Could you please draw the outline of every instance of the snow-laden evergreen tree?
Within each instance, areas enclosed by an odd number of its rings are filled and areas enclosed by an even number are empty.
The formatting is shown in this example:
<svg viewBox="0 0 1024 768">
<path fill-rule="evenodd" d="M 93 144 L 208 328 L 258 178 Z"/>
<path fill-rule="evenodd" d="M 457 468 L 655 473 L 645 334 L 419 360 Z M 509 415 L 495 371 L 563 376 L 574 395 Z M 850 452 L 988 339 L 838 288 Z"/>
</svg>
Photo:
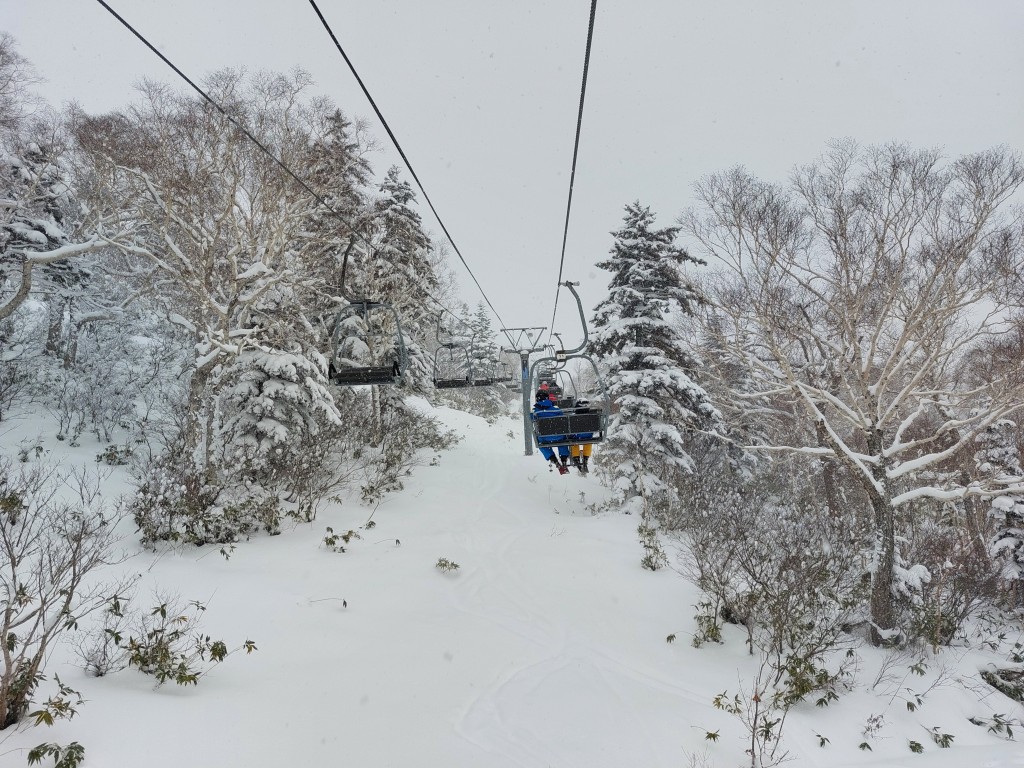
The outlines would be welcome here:
<svg viewBox="0 0 1024 768">
<path fill-rule="evenodd" d="M 347 254 L 351 267 L 357 263 L 369 237 L 373 213 L 364 191 L 370 180 L 370 167 L 364 156 L 366 149 L 360 142 L 361 127 L 359 123 L 353 125 L 339 110 L 327 112 L 313 112 L 313 140 L 304 163 L 307 169 L 304 178 L 330 208 L 318 206 L 310 210 L 307 231 L 316 244 L 305 270 L 320 277 L 328 294 L 337 295 L 341 288 L 343 263 Z M 349 285 L 349 295 L 360 292 Z"/>
<path fill-rule="evenodd" d="M 421 217 L 414 207 L 416 196 L 411 186 L 399 177 L 399 168 L 391 167 L 380 187 L 380 197 L 374 202 L 374 251 L 366 271 L 366 277 L 378 294 L 392 302 L 411 327 L 430 326 L 431 310 L 426 306 L 423 290 L 434 291 L 438 285 L 429 256 L 431 240 L 424 230 Z"/>
<path fill-rule="evenodd" d="M 499 350 L 494 341 L 495 336 L 491 320 L 491 313 L 481 300 L 477 305 L 470 321 L 470 327 L 472 332 L 471 345 L 469 352 L 473 367 L 475 378 L 493 378 L 495 374 L 495 362 L 498 357 Z"/>
<path fill-rule="evenodd" d="M 1003 562 L 1002 577 L 1010 581 L 1019 582 L 1024 576 L 1024 493 L 1017 492 L 998 496 L 992 499 L 989 513 L 997 527 L 991 546 L 993 554 Z M 1017 424 L 1009 419 L 1002 419 L 988 427 L 975 438 L 980 448 L 975 455 L 978 471 L 984 476 L 998 482 L 1019 486 L 1024 478 L 1017 441 Z"/>
<path fill-rule="evenodd" d="M 596 265 L 613 273 L 608 296 L 597 305 L 592 321 L 591 348 L 606 369 L 613 411 L 608 439 L 601 445 L 599 468 L 628 509 L 642 511 L 649 501 L 659 506 L 671 502 L 675 495 L 673 477 L 692 471 L 693 463 L 687 449 L 689 431 L 708 428 L 719 418 L 704 389 L 694 379 L 698 364 L 687 348 L 678 326 L 679 315 L 688 315 L 700 300 L 697 290 L 683 277 L 682 265 L 701 263 L 675 244 L 678 227 L 656 228 L 651 210 L 637 202 L 626 206 L 623 228 L 615 232 L 610 257 Z"/>
<path fill-rule="evenodd" d="M 268 345 L 266 349 L 248 349 L 238 356 L 224 374 L 229 382 L 222 390 L 222 410 L 226 414 L 222 430 L 225 439 L 226 459 L 244 464 L 254 473 L 275 469 L 286 472 L 293 463 L 301 461 L 301 453 L 314 442 L 324 423 L 341 426 L 341 417 L 322 375 L 325 363 L 316 353 L 297 346 L 291 353 Z"/>
<path fill-rule="evenodd" d="M 399 316 L 406 342 L 409 366 L 405 383 L 414 390 L 421 391 L 429 386 L 431 364 L 424 344 L 434 331 L 434 311 L 428 306 L 425 292 L 434 292 L 438 286 L 431 259 L 431 240 L 424 230 L 421 217 L 414 207 L 416 196 L 411 186 L 399 177 L 399 168 L 391 167 L 379 189 L 380 195 L 372 205 L 373 246 L 359 272 L 359 283 L 367 296 L 390 303 Z M 394 333 L 391 319 L 380 312 L 381 329 Z"/>
</svg>

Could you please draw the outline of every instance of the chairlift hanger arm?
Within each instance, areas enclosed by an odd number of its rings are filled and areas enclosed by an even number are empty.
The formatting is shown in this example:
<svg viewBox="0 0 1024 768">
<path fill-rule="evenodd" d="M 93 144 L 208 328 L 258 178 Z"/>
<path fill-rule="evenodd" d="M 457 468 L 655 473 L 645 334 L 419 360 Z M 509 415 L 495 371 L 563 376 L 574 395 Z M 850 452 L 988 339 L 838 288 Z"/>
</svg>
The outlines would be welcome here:
<svg viewBox="0 0 1024 768">
<path fill-rule="evenodd" d="M 570 290 L 576 301 L 583 331 L 583 339 L 580 345 L 574 349 L 568 350 L 563 349 L 559 352 L 564 355 L 574 355 L 582 353 L 588 343 L 589 338 L 588 329 L 581 300 L 575 288 L 578 282 L 565 281 L 562 284 Z M 560 342 L 562 338 L 556 334 L 551 334 L 558 336 Z"/>
</svg>

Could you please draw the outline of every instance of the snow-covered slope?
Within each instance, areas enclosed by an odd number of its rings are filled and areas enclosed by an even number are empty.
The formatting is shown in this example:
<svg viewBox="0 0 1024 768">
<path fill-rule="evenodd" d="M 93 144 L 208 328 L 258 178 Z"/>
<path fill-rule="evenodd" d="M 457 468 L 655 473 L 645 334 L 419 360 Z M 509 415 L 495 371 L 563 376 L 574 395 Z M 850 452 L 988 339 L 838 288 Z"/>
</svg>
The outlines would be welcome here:
<svg viewBox="0 0 1024 768">
<path fill-rule="evenodd" d="M 439 408 L 437 415 L 465 438 L 435 466 L 418 468 L 403 490 L 372 510 L 353 501 L 328 507 L 313 523 L 241 544 L 227 561 L 213 547 L 155 554 L 140 552 L 125 566 L 143 574 L 142 597 L 153 587 L 205 603 L 204 630 L 233 648 L 250 638 L 259 651 L 231 655 L 193 687 L 153 686 L 153 679 L 130 669 L 99 679 L 84 676 L 65 649 L 54 654 L 49 668 L 88 699 L 72 721 L 0 735 L 0 766 L 25 765 L 25 749 L 41 742 L 80 742 L 86 749 L 85 768 L 192 768 L 317 766 L 487 768 L 663 768 L 750 765 L 740 721 L 710 705 L 715 694 L 749 685 L 755 671 L 739 630 L 727 626 L 725 645 L 690 646 L 697 590 L 670 569 L 652 573 L 641 568 L 635 518 L 610 511 L 595 515 L 589 506 L 605 497 L 595 478 L 551 474 L 538 456 L 524 458 L 517 426 L 511 419 L 493 426 L 465 413 Z M 862 648 L 861 685 L 825 710 L 800 704 L 785 723 L 785 743 L 796 766 L 1024 766 L 1024 749 L 967 722 L 969 715 L 1021 717 L 1019 706 L 993 693 L 984 701 L 949 683 L 931 690 L 916 713 L 907 712 L 900 690 L 927 688 L 942 665 L 951 676 L 973 673 L 986 656 L 955 651 L 928 661 L 927 677 L 907 676 L 884 695 L 867 690 L 883 654 Z M 24 420 L 0 436 L 0 446 L 9 453 L 39 425 Z M 359 533 L 340 554 L 322 546 L 326 527 Z M 886 718 L 869 751 L 858 750 L 865 721 L 874 713 Z M 935 726 L 956 736 L 951 749 L 939 749 L 923 728 Z M 461 566 L 448 574 L 435 567 L 441 557 Z M 910 753 L 908 740 L 921 741 L 924 754 Z M 78 458 L 91 458 L 98 450 L 85 445 Z M 125 478 L 114 476 L 110 488 L 119 491 Z M 721 733 L 716 743 L 704 739 L 709 730 Z M 48 450 L 63 445 L 46 437 Z"/>
</svg>

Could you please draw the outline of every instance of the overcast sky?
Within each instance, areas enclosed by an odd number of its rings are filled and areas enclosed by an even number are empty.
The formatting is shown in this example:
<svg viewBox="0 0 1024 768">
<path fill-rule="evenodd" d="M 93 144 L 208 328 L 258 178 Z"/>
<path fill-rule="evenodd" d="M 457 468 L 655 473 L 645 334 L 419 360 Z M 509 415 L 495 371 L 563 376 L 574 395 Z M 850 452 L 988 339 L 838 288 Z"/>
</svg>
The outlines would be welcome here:
<svg viewBox="0 0 1024 768">
<path fill-rule="evenodd" d="M 793 166 L 813 160 L 833 137 L 851 137 L 863 143 L 906 141 L 920 147 L 941 147 L 951 157 L 1001 144 L 1024 150 L 1024 1 L 1016 0 L 599 0 L 564 277 L 580 281 L 588 317 L 610 277 L 592 265 L 607 254 L 627 202 L 640 199 L 668 226 L 692 200 L 692 184 L 704 175 L 741 163 L 760 177 L 783 182 Z M 454 239 L 507 326 L 549 325 L 556 286 L 590 1 L 580 0 L 317 0 L 407 153 Z M 382 148 L 371 158 L 378 176 L 400 161 L 307 0 L 109 0 L 110 4 L 194 80 L 223 67 L 283 70 L 301 67 L 350 115 L 372 117 Z M 133 86 L 142 76 L 178 83 L 176 76 L 93 0 L 0 0 L 0 27 L 12 33 L 46 82 L 36 89 L 55 105 L 73 99 L 95 112 L 118 108 L 134 98 Z M 579 328 L 570 298 L 562 294 L 556 326 L 571 341 Z M 480 297 L 457 262 L 464 299 L 473 305 Z M 441 233 L 424 209 L 430 230 Z"/>
</svg>

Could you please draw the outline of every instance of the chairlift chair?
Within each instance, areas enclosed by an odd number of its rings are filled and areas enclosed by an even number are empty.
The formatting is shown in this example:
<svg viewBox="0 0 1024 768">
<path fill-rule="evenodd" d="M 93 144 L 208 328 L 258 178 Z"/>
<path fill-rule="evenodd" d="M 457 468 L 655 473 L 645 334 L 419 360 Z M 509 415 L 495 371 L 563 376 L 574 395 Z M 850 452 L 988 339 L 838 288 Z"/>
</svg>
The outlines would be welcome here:
<svg viewBox="0 0 1024 768">
<path fill-rule="evenodd" d="M 472 385 L 472 363 L 467 345 L 445 329 L 442 324 L 443 313 L 438 313 L 435 335 L 439 346 L 435 351 L 433 361 L 433 373 L 432 378 L 435 388 L 442 389 L 466 388 Z M 442 349 L 447 353 L 442 355 Z"/>
<path fill-rule="evenodd" d="M 595 362 L 590 356 L 583 354 L 571 354 L 560 351 L 556 358 L 540 358 L 531 367 L 530 378 L 532 391 L 537 392 L 545 374 L 553 377 L 554 365 L 572 359 L 586 360 L 594 369 L 601 392 L 601 402 L 580 404 L 574 382 L 573 389 L 577 396 L 561 397 L 555 403 L 563 414 L 559 416 L 548 416 L 531 419 L 534 438 L 537 445 L 549 448 L 554 447 L 601 443 L 605 440 L 610 412 L 610 400 Z M 558 371 L 567 375 L 568 371 Z M 562 437 L 556 441 L 552 437 Z M 539 438 L 546 438 L 542 443 Z"/>
<path fill-rule="evenodd" d="M 593 369 L 601 397 L 601 403 L 581 405 L 576 399 L 571 406 L 560 408 L 562 415 L 531 418 L 534 441 L 537 445 L 549 448 L 563 446 L 595 444 L 605 441 L 611 409 L 610 397 L 594 358 L 584 353 L 589 338 L 581 300 L 575 289 L 575 283 L 567 281 L 561 284 L 570 290 L 576 301 L 584 334 L 583 342 L 572 350 L 554 349 L 552 355 L 534 361 L 529 371 L 529 381 L 536 392 L 542 382 L 547 381 L 550 389 L 552 381 L 557 386 L 557 378 L 560 373 L 572 377 L 566 369 L 568 361 L 577 359 L 586 361 Z"/>
<path fill-rule="evenodd" d="M 468 352 L 464 346 L 454 342 L 447 342 L 440 345 L 434 354 L 433 384 L 437 389 L 445 389 L 465 388 L 473 385 L 471 374 L 471 364 Z M 446 356 L 441 355 L 442 350 L 448 351 Z M 456 350 L 460 351 L 461 355 L 456 354 Z"/>
<path fill-rule="evenodd" d="M 344 254 L 339 291 L 348 304 L 336 314 L 331 336 L 331 355 L 328 367 L 328 377 L 332 382 L 341 386 L 380 385 L 400 384 L 409 363 L 399 316 L 395 308 L 390 303 L 366 298 L 350 298 L 345 288 L 349 253 L 355 246 L 354 240 Z M 363 347 L 358 351 L 372 352 L 374 347 L 381 347 L 374 339 L 391 339 L 386 362 L 373 365 L 361 365 L 349 356 L 353 348 Z M 383 323 L 378 321 L 382 312 L 384 318 L 392 318 L 394 322 L 394 332 L 384 330 Z"/>
<path fill-rule="evenodd" d="M 349 299 L 350 303 L 336 314 L 331 339 L 332 354 L 329 362 L 328 375 L 332 382 L 341 386 L 380 385 L 393 385 L 401 382 L 407 365 L 407 355 L 399 317 L 394 307 L 388 303 L 364 299 Z M 389 359 L 386 363 L 374 365 L 359 365 L 345 353 L 354 347 L 372 348 L 372 339 L 391 339 Z M 394 320 L 394 332 L 384 331 L 371 315 L 382 313 Z M 360 320 L 364 328 L 359 328 Z"/>
<path fill-rule="evenodd" d="M 505 382 L 511 379 L 512 375 L 510 366 L 502 360 L 493 360 L 480 367 L 474 367 L 472 373 L 472 386 L 476 387 L 491 386 Z"/>
</svg>

